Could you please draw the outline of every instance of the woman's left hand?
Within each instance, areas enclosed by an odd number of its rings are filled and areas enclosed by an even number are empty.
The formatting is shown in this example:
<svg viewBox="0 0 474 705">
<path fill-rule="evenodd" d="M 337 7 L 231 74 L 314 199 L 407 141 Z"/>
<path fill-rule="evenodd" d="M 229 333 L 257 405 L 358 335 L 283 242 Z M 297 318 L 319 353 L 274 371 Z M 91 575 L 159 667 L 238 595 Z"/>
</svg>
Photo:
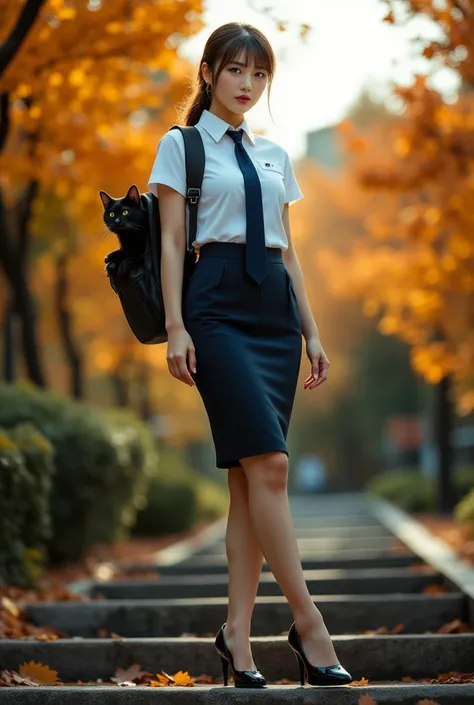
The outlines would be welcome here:
<svg viewBox="0 0 474 705">
<path fill-rule="evenodd" d="M 304 383 L 304 389 L 313 389 L 327 380 L 328 373 L 329 361 L 323 349 L 319 338 L 311 338 L 306 341 L 306 352 L 311 363 L 311 373 Z"/>
</svg>

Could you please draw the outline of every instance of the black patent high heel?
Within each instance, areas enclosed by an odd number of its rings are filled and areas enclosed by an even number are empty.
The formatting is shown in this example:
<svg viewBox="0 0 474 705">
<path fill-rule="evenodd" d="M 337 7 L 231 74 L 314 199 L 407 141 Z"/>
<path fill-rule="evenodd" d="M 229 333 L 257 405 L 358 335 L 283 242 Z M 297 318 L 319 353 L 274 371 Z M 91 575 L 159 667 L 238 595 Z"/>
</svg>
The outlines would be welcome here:
<svg viewBox="0 0 474 705">
<path fill-rule="evenodd" d="M 299 666 L 301 685 L 304 686 L 305 680 L 305 675 L 309 685 L 344 685 L 350 683 L 353 679 L 349 672 L 344 669 L 341 664 L 329 666 L 320 667 L 310 664 L 304 652 L 300 637 L 293 621 L 288 634 L 288 642 L 295 654 Z"/>
<path fill-rule="evenodd" d="M 227 686 L 228 680 L 228 668 L 230 663 L 233 673 L 235 687 L 242 688 L 262 688 L 266 687 L 266 682 L 264 677 L 258 670 L 254 671 L 250 670 L 239 671 L 235 669 L 232 655 L 227 646 L 224 635 L 224 631 L 226 624 L 224 622 L 217 635 L 215 641 L 215 647 L 221 658 L 223 672 L 224 686 Z"/>
</svg>

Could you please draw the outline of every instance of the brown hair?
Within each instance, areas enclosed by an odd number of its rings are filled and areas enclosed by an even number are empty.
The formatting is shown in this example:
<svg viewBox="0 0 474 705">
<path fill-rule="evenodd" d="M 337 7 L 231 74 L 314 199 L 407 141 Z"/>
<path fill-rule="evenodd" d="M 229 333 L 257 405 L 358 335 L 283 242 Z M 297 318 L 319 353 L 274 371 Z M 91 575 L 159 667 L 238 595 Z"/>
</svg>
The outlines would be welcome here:
<svg viewBox="0 0 474 705">
<path fill-rule="evenodd" d="M 275 56 L 269 41 L 260 30 L 249 24 L 237 22 L 231 22 L 218 27 L 210 36 L 207 41 L 199 65 L 198 74 L 192 83 L 190 96 L 186 98 L 179 111 L 178 124 L 195 125 L 199 120 L 204 109 L 209 109 L 211 102 L 211 98 L 206 90 L 207 86 L 201 71 L 202 62 L 207 63 L 212 74 L 213 85 L 217 84 L 217 79 L 225 66 L 237 57 L 239 53 L 243 50 L 245 54 L 245 62 L 247 66 L 251 57 L 256 65 L 265 68 L 269 75 L 267 87 L 269 111 L 270 88 L 275 71 Z"/>
</svg>

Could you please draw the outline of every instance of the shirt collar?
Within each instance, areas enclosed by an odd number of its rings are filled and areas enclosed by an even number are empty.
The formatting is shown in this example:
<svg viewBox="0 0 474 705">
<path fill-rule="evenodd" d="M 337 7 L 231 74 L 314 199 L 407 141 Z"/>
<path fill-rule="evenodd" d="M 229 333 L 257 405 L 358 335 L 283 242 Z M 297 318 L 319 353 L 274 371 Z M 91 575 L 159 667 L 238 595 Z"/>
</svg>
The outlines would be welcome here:
<svg viewBox="0 0 474 705">
<path fill-rule="evenodd" d="M 235 128 L 205 108 L 197 124 L 201 125 L 210 135 L 218 143 L 229 128 L 235 129 Z M 245 118 L 243 118 L 243 121 L 237 129 L 242 129 L 249 139 L 252 144 L 255 144 L 255 140 L 254 135 L 249 127 Z"/>
</svg>

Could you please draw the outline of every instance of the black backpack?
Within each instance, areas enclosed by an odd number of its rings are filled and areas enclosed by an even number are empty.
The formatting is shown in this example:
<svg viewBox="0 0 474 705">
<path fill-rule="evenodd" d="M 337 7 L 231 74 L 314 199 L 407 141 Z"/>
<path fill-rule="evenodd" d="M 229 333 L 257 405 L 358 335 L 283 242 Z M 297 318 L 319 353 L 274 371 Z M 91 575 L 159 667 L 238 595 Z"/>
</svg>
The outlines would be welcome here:
<svg viewBox="0 0 474 705">
<path fill-rule="evenodd" d="M 141 205 L 147 210 L 149 226 L 146 236 L 145 251 L 138 257 L 123 257 L 123 251 L 119 250 L 109 253 L 105 259 L 105 270 L 112 288 L 118 296 L 128 323 L 133 333 L 140 342 L 146 344 L 156 344 L 166 342 L 168 338 L 165 326 L 165 313 L 161 285 L 160 265 L 161 259 L 161 225 L 159 211 L 159 200 L 151 191 L 140 195 Z M 182 301 L 186 293 L 188 284 L 196 262 L 196 251 L 190 246 L 196 236 L 197 224 L 197 212 L 205 164 L 205 154 L 201 135 L 195 127 L 174 125 L 171 129 L 180 129 L 184 140 L 187 189 L 186 201 L 189 208 L 189 236 L 186 243 L 183 271 Z"/>
</svg>

